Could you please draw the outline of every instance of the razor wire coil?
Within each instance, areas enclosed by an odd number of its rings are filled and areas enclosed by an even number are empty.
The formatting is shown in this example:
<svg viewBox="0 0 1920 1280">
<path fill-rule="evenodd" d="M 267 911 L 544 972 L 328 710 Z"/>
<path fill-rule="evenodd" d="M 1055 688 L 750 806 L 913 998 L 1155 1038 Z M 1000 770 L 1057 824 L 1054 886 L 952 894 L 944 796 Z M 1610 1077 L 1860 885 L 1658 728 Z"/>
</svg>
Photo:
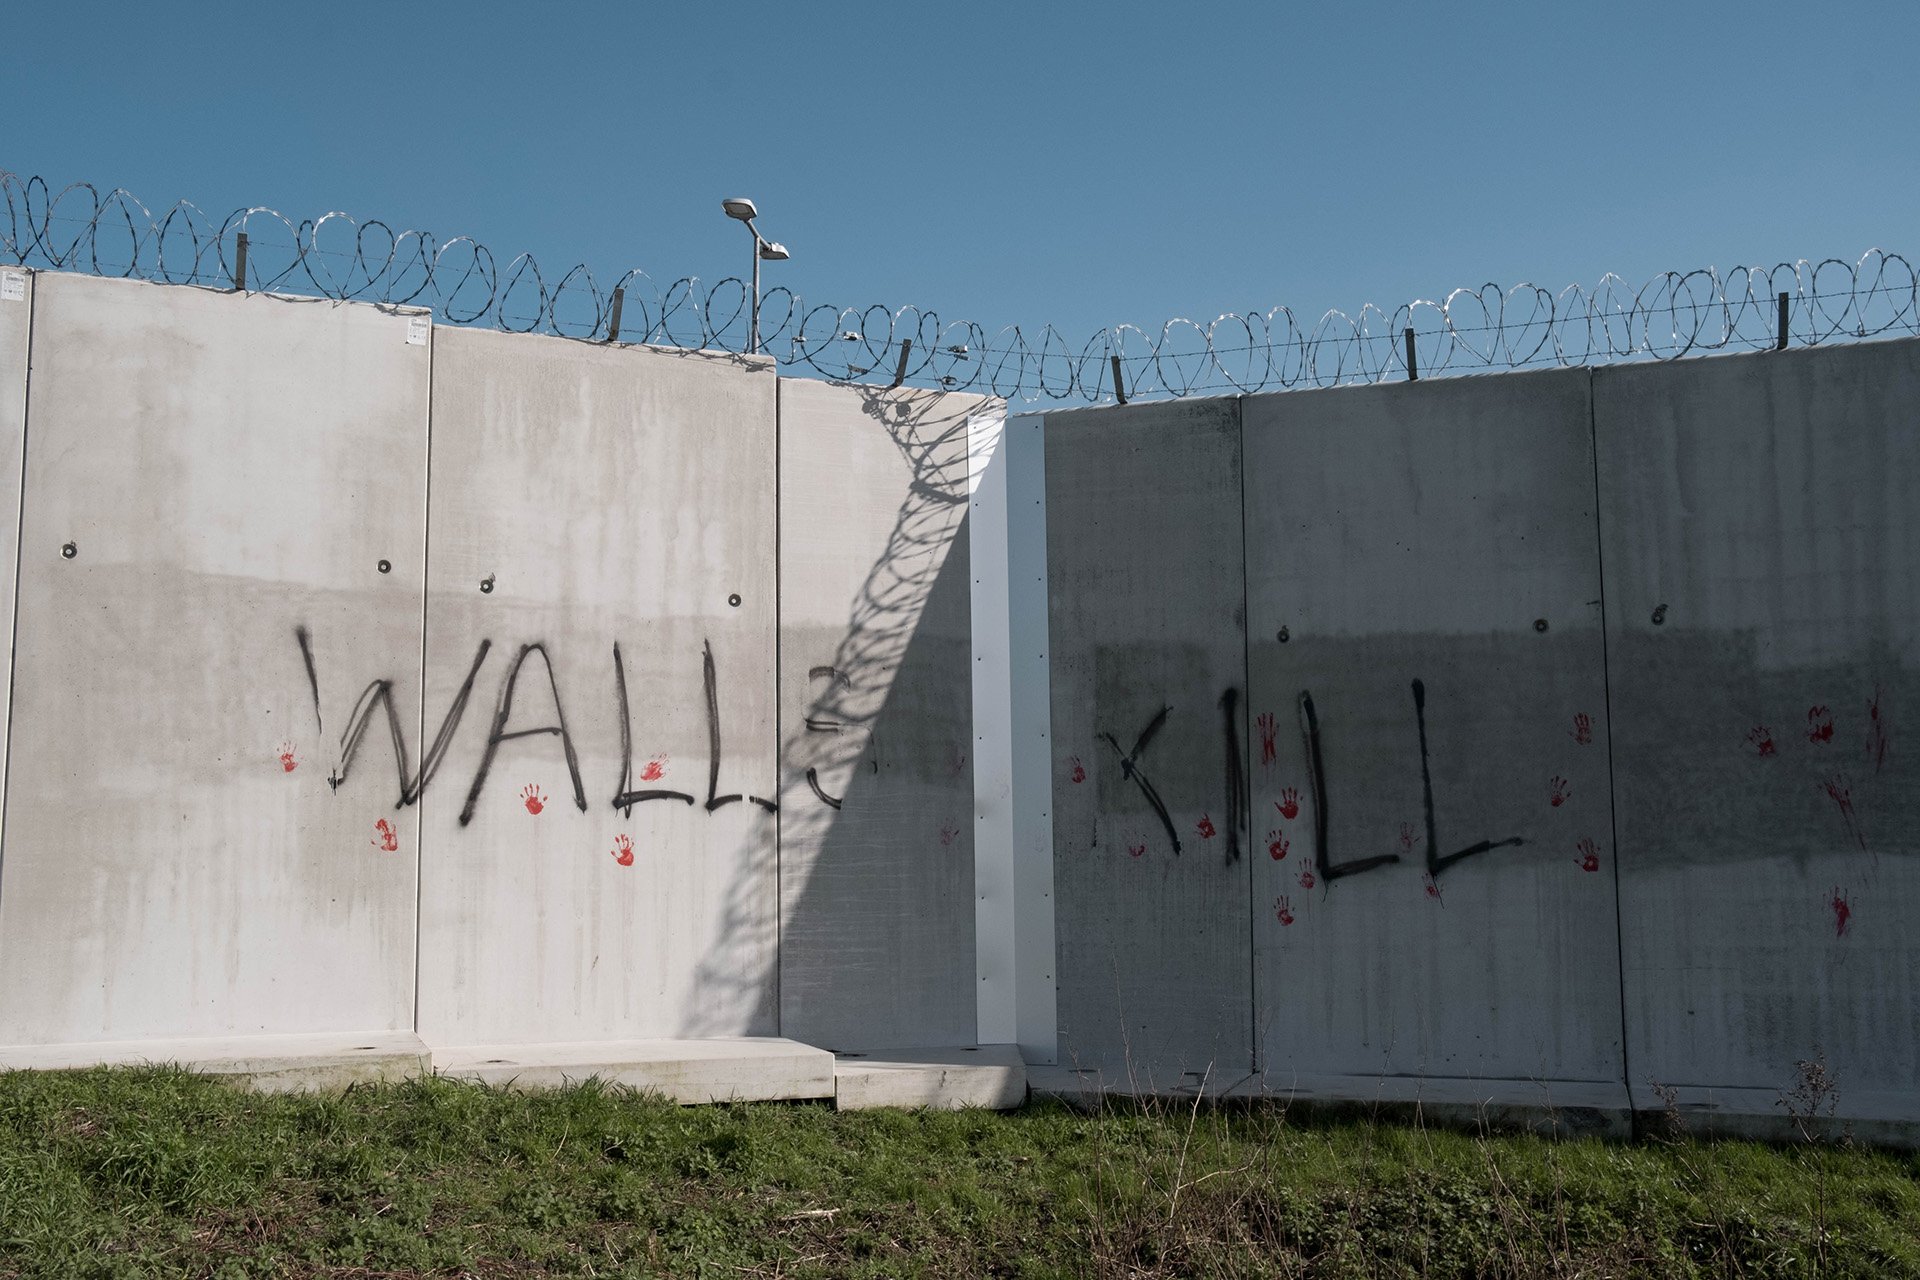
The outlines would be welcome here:
<svg viewBox="0 0 1920 1280">
<path fill-rule="evenodd" d="M 1049 324 L 1035 334 L 1015 324 L 994 329 L 913 306 L 811 304 L 782 286 L 761 293 L 761 348 L 788 370 L 808 369 L 828 379 L 936 386 L 1028 402 L 1114 401 L 1117 370 L 1124 399 L 1256 392 L 1530 368 L 1579 366 L 1773 348 L 1783 343 L 1779 298 L 1783 293 L 1794 346 L 1920 333 L 1920 275 L 1905 256 L 1872 248 L 1859 258 L 1661 272 L 1638 286 L 1614 274 L 1553 291 L 1531 283 L 1456 289 L 1439 299 L 1324 313 L 1310 323 L 1288 307 L 1222 314 L 1209 323 L 1176 317 L 1153 329 L 1119 323 L 1075 345 Z M 0 170 L 0 262 L 206 288 L 235 288 L 239 235 L 246 234 L 245 289 L 425 308 L 440 321 L 604 343 L 614 338 L 614 297 L 622 299 L 617 341 L 693 349 L 744 350 L 752 307 L 749 284 L 732 276 L 712 284 L 685 275 L 662 288 L 638 267 L 607 278 L 580 262 L 554 274 L 525 252 L 504 262 L 470 236 L 445 239 L 334 211 L 298 221 L 266 207 L 245 207 L 217 218 L 184 200 L 156 213 L 127 190 L 77 182 L 55 190 L 43 179 Z"/>
</svg>

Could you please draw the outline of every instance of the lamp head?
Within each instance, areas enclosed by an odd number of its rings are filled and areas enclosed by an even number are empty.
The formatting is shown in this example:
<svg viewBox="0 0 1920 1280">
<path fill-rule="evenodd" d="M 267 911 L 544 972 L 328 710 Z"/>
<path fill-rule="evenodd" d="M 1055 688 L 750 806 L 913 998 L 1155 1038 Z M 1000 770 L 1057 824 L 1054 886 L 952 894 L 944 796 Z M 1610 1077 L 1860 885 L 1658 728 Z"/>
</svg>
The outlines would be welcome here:
<svg viewBox="0 0 1920 1280">
<path fill-rule="evenodd" d="M 790 255 L 785 246 L 776 242 L 761 241 L 758 250 L 758 255 L 762 260 L 779 261 L 789 259 Z"/>
<path fill-rule="evenodd" d="M 749 222 L 757 216 L 757 210 L 753 200 L 742 197 L 723 199 L 723 209 L 728 216 L 735 219 Z"/>
</svg>

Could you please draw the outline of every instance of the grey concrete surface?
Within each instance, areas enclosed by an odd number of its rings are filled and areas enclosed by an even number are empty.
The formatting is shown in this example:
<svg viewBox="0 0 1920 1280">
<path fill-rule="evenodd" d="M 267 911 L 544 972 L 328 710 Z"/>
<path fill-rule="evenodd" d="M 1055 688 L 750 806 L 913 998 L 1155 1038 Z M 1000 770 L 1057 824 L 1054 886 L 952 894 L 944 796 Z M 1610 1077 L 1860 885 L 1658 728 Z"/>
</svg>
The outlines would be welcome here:
<svg viewBox="0 0 1920 1280">
<path fill-rule="evenodd" d="M 775 1029 L 775 381 L 770 361 L 586 344 L 465 329 L 436 334 L 426 658 L 426 738 L 454 706 L 483 642 L 490 644 L 439 771 L 423 794 L 419 1030 L 436 1049 L 478 1044 L 771 1034 Z M 337 798 L 390 796 L 393 780 L 374 758 Z"/>
<path fill-rule="evenodd" d="M 1007 1110 L 1022 1106 L 1027 1096 L 1026 1068 L 1017 1045 L 991 1045 L 882 1050 L 866 1055 L 836 1055 L 834 1070 L 836 1110 L 891 1108 L 954 1110 L 973 1108 Z"/>
<path fill-rule="evenodd" d="M 896 391 L 788 380 L 781 383 L 781 1007 L 781 1033 L 841 1051 L 902 1044 L 971 1045 L 976 1040 L 973 746 L 967 515 L 967 420 L 982 398 L 907 389 Z"/>
<path fill-rule="evenodd" d="M 354 675 L 394 674 L 401 721 L 416 726 L 423 554 L 429 345 L 409 342 L 410 317 L 378 308 L 42 273 L 35 281 L 31 395 L 4 856 L 0 878 L 0 1045 L 411 1028 L 417 838 L 411 813 L 393 811 L 392 775 L 356 795 L 327 786 Z M 323 733 L 295 628 L 306 627 L 328 717 Z M 395 825 L 396 851 L 369 838 L 382 817 Z"/>
<path fill-rule="evenodd" d="M 92 1043 L 0 1048 L 0 1070 L 63 1070 L 108 1065 L 172 1065 L 256 1092 L 334 1092 L 359 1084 L 402 1080 L 426 1074 L 430 1065 L 426 1046 L 409 1031 L 359 1035 L 315 1034 Z"/>
<path fill-rule="evenodd" d="M 1637 1105 L 1659 1110 L 1653 1084 L 1673 1088 L 1682 1107 L 1782 1114 L 1781 1097 L 1801 1080 L 1800 1062 L 1827 1062 L 1838 1116 L 1920 1119 L 1919 945 L 1909 924 L 1920 895 L 1920 759 L 1908 737 L 1920 710 L 1920 345 L 1905 340 L 1596 371 L 1594 385 L 1611 668 L 1629 1064 Z"/>
<path fill-rule="evenodd" d="M 742 1101 L 830 1098 L 834 1093 L 834 1060 L 828 1052 L 776 1036 L 493 1045 L 434 1050 L 435 1071 L 454 1078 L 528 1090 L 560 1088 L 594 1080 L 656 1094 L 684 1104 Z"/>
<path fill-rule="evenodd" d="M 1245 805 L 1230 780 L 1245 777 L 1245 654 L 1239 411 L 1234 400 L 1203 400 L 1048 414 L 1044 430 L 1050 634 L 1059 1065 L 1102 1068 L 1158 1082 L 1248 1071 L 1252 1065 L 1248 892 L 1256 845 L 1244 828 Z"/>
<path fill-rule="evenodd" d="M 18 557 L 18 530 L 20 486 L 24 457 L 29 350 L 34 274 L 21 267 L 0 267 L 0 567 L 0 625 L 10 639 L 5 655 L 0 658 L 0 690 L 10 691 L 14 610 Z M 11 697 L 0 698 L 0 805 L 4 804 L 7 726 Z M 0 826 L 0 851 L 4 848 L 4 829 Z"/>
<path fill-rule="evenodd" d="M 1607 1085 L 1612 1109 L 1625 1114 L 1600 583 L 1586 371 L 1265 395 L 1243 401 L 1250 654 L 1255 1012 L 1265 1088 L 1290 1087 L 1300 1078 L 1351 1077 L 1354 1096 L 1376 1097 L 1383 1078 L 1425 1077 L 1424 1087 L 1501 1103 L 1537 1102 L 1543 1088 Z"/>
</svg>

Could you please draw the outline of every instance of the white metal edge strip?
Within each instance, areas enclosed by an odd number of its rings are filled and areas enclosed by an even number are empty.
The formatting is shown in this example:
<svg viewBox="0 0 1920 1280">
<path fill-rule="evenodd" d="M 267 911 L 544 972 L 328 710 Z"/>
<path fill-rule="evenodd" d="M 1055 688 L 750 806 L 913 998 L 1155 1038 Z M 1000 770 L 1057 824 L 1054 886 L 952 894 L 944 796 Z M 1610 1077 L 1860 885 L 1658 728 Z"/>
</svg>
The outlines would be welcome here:
<svg viewBox="0 0 1920 1280">
<path fill-rule="evenodd" d="M 1012 700 L 1009 676 L 1007 493 L 1003 438 L 1006 419 L 1004 406 L 992 403 L 968 417 L 969 562 L 970 566 L 973 731 L 975 951 L 977 983 L 976 1043 L 1005 1044 L 1014 1042 L 1018 1027 L 1013 819 Z"/>
<path fill-rule="evenodd" d="M 1057 1061 L 1056 955 L 1053 870 L 1051 705 L 1050 694 L 1046 496 L 1044 458 L 1044 414 L 1027 414 L 1010 420 L 1002 450 L 1007 508 L 1008 621 L 1012 796 L 1011 813 L 1018 1004 L 1017 1042 L 1029 1063 L 1051 1064 Z"/>
</svg>

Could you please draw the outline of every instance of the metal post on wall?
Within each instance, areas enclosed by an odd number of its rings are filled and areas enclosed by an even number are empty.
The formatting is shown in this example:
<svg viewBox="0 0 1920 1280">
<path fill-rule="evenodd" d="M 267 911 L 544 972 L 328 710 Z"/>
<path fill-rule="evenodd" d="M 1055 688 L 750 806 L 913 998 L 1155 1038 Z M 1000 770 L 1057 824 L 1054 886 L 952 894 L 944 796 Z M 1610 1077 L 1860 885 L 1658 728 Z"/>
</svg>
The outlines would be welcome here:
<svg viewBox="0 0 1920 1280">
<path fill-rule="evenodd" d="M 1789 334 L 1790 296 L 1788 292 L 1783 291 L 1778 294 L 1778 313 L 1776 350 L 1784 350 L 1788 348 Z"/>
<path fill-rule="evenodd" d="M 624 301 L 624 286 L 614 289 L 611 301 L 608 335 L 606 341 L 610 344 L 618 342 Z"/>
</svg>

